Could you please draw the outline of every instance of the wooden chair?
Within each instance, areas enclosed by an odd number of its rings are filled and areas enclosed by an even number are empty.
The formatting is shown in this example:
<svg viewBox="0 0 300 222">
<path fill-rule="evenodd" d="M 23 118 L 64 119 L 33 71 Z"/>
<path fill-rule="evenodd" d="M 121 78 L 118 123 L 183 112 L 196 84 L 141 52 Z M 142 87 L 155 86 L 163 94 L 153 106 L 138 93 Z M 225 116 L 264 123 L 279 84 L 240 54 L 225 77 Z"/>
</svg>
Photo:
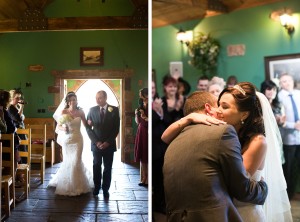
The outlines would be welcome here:
<svg viewBox="0 0 300 222">
<path fill-rule="evenodd" d="M 52 117 L 50 118 L 34 118 L 26 117 L 24 121 L 26 128 L 28 128 L 28 125 L 42 125 L 46 124 L 46 142 L 47 140 L 46 147 L 46 166 L 48 162 L 49 164 L 50 162 L 51 168 L 53 165 L 56 161 L 56 154 L 55 155 L 56 150 L 55 143 L 54 141 L 56 137 L 55 130 L 56 126 L 56 122 Z M 61 162 L 58 157 L 57 160 L 59 162 Z"/>
<path fill-rule="evenodd" d="M 39 173 L 39 175 L 41 179 L 41 183 L 45 182 L 44 181 L 45 175 L 46 154 L 46 124 L 42 125 L 26 125 L 28 126 L 26 127 L 31 129 L 31 163 L 36 163 L 40 164 Z M 31 171 L 32 169 L 32 174 L 35 173 L 32 166 Z"/>
<path fill-rule="evenodd" d="M 1 184 L 1 198 L 3 197 L 2 201 L 1 202 L 1 209 L 3 209 L 3 217 L 6 218 L 10 216 L 11 214 L 11 209 L 15 208 L 15 178 L 14 157 L 14 134 L 3 134 L 2 133 L 0 142 L 1 140 L 2 151 L 1 156 L 2 154 L 2 165 L 3 169 L 1 169 L 2 171 Z M 2 216 L 1 214 L 1 218 L 2 220 Z"/>
<path fill-rule="evenodd" d="M 30 175 L 31 155 L 31 129 L 19 129 L 18 127 L 17 132 L 17 134 L 20 135 L 25 135 L 27 139 L 20 139 L 20 145 L 23 145 L 27 147 L 27 151 L 19 151 L 19 154 L 23 162 L 25 158 L 26 160 L 26 162 L 21 164 L 18 164 L 17 169 L 17 175 L 21 176 L 21 178 L 24 174 L 24 181 L 21 182 L 21 186 L 22 185 L 25 197 L 25 199 L 27 199 L 29 194 L 30 188 Z"/>
</svg>

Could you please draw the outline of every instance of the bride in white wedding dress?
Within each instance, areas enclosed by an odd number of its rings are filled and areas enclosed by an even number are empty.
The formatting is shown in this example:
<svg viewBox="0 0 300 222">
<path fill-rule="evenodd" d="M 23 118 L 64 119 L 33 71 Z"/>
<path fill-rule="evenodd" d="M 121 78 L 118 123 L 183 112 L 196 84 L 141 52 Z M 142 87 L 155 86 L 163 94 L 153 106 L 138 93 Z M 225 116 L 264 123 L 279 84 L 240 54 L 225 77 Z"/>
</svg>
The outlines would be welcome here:
<svg viewBox="0 0 300 222">
<path fill-rule="evenodd" d="M 66 107 L 61 111 L 61 104 L 53 116 L 57 123 L 57 127 L 56 131 L 58 135 L 57 140 L 58 144 L 62 146 L 63 157 L 63 161 L 58 171 L 50 181 L 48 186 L 56 187 L 55 194 L 62 195 L 71 196 L 75 196 L 86 193 L 91 192 L 93 185 L 92 175 L 90 171 L 86 168 L 82 160 L 83 142 L 83 138 L 81 132 L 80 133 L 81 122 L 83 122 L 84 126 L 87 126 L 85 115 L 83 110 L 79 109 L 77 105 L 77 98 L 74 92 L 69 92 L 65 99 Z"/>
<path fill-rule="evenodd" d="M 286 189 L 286 182 L 284 178 L 281 162 L 280 147 L 282 147 L 282 142 L 280 132 L 275 117 L 268 100 L 262 93 L 256 91 L 256 95 L 259 101 L 261 108 L 265 133 L 265 142 L 267 146 L 267 150 L 262 168 L 255 171 L 251 178 L 254 180 L 258 181 L 263 177 L 267 183 L 269 192 L 268 191 L 268 196 L 264 205 L 256 205 L 234 201 L 234 203 L 244 222 L 264 222 L 262 221 L 271 222 L 292 222 L 291 208 Z"/>
<path fill-rule="evenodd" d="M 219 96 L 218 103 L 219 107 L 216 111 L 218 119 L 222 120 L 231 125 L 236 129 L 242 147 L 243 163 L 250 177 L 254 180 L 259 181 L 262 177 L 268 185 L 268 195 L 264 205 L 256 205 L 248 203 L 244 203 L 234 200 L 234 204 L 239 212 L 243 222 L 292 222 L 291 208 L 286 189 L 286 183 L 281 164 L 280 150 L 282 146 L 281 136 L 273 113 L 269 102 L 265 96 L 261 93 L 257 92 L 254 85 L 248 82 L 241 82 L 233 87 L 229 87 L 224 89 Z M 215 119 L 206 115 L 196 113 L 192 113 L 169 126 L 162 136 L 164 142 L 169 143 L 177 136 L 184 127 L 192 123 L 215 124 Z"/>
</svg>

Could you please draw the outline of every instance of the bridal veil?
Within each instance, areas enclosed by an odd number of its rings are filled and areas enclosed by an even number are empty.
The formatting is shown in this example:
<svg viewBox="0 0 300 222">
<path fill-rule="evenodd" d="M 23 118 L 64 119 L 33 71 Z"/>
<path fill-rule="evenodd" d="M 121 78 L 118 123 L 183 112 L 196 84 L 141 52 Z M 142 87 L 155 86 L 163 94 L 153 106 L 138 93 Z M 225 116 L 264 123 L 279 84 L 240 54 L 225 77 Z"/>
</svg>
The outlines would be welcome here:
<svg viewBox="0 0 300 222">
<path fill-rule="evenodd" d="M 268 195 L 266 201 L 264 205 L 264 209 L 267 222 L 287 222 L 292 221 L 291 208 L 289 200 L 286 189 L 286 184 L 281 163 L 281 159 L 280 152 L 282 148 L 282 141 L 279 129 L 274 115 L 269 102 L 263 93 L 257 92 L 256 94 L 259 99 L 262 108 L 266 139 L 267 143 L 267 150 L 264 169 L 263 170 L 263 177 L 266 182 L 268 186 Z"/>
</svg>

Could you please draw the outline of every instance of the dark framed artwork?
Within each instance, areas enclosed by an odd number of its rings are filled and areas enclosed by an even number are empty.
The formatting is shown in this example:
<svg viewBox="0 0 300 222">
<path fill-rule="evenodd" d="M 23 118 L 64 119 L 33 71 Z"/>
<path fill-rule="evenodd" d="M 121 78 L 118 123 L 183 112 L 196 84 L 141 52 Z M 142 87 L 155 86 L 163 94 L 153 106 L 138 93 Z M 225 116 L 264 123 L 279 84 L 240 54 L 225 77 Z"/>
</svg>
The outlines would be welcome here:
<svg viewBox="0 0 300 222">
<path fill-rule="evenodd" d="M 104 64 L 104 48 L 102 47 L 81 47 L 80 50 L 80 65 L 83 66 L 103 66 Z"/>
<path fill-rule="evenodd" d="M 268 56 L 264 57 L 265 67 L 265 75 L 266 79 L 273 80 L 278 80 L 281 74 L 286 73 L 287 73 L 293 76 L 295 84 L 298 89 L 300 88 L 300 54 L 286 54 L 288 55 L 284 55 Z"/>
</svg>

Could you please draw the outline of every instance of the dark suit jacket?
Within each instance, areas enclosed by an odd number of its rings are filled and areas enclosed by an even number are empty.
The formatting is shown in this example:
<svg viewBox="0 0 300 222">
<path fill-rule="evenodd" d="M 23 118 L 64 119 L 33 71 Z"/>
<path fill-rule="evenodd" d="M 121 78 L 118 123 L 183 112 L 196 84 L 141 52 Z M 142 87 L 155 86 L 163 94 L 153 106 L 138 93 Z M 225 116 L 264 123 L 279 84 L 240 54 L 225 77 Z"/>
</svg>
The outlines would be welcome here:
<svg viewBox="0 0 300 222">
<path fill-rule="evenodd" d="M 87 116 L 87 120 L 91 120 L 93 122 L 93 126 L 91 128 L 87 127 L 87 132 L 92 143 L 92 151 L 101 151 L 96 147 L 95 143 L 100 141 L 103 142 L 107 142 L 111 145 L 107 148 L 116 151 L 116 138 L 119 132 L 120 122 L 119 110 L 116 106 L 108 105 L 105 114 L 104 120 L 102 124 L 101 125 L 100 114 L 100 107 L 98 106 L 92 107 L 89 112 Z"/>
<path fill-rule="evenodd" d="M 232 126 L 228 125 L 214 125 L 210 126 L 198 124 L 186 127 L 174 141 L 169 146 L 166 152 L 163 171 L 164 173 L 164 182 L 168 221 L 176 222 L 183 221 L 187 222 L 204 221 L 213 222 L 242 221 L 232 201 L 233 197 L 244 202 L 249 202 L 262 205 L 267 195 L 267 186 L 265 182 L 256 182 L 249 179 L 243 165 L 241 153 L 241 147 L 236 132 Z"/>
<path fill-rule="evenodd" d="M 3 110 L 4 114 L 4 119 L 6 123 L 7 127 L 7 131 L 4 133 L 9 134 L 13 133 L 14 135 L 14 150 L 18 150 L 19 144 L 19 137 L 17 133 L 15 132 L 16 130 L 16 128 L 13 122 L 13 120 L 11 116 L 7 110 L 5 109 Z M 9 141 L 3 141 L 3 143 L 7 146 L 9 146 L 10 145 L 6 143 Z"/>
</svg>

